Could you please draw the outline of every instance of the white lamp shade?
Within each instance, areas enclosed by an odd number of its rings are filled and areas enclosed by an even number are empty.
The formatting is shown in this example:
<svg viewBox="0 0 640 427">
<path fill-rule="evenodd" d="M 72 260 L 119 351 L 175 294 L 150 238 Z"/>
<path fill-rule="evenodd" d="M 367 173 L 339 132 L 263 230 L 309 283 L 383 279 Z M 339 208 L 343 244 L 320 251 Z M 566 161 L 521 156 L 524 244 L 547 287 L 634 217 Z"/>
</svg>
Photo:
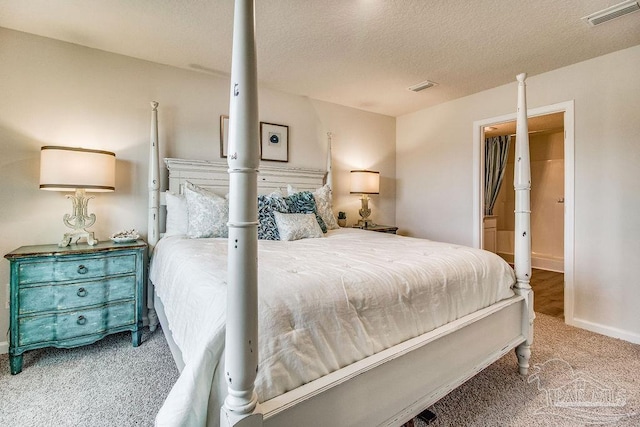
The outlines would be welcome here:
<svg viewBox="0 0 640 427">
<path fill-rule="evenodd" d="M 351 170 L 351 185 L 350 192 L 354 194 L 379 194 L 379 172 L 364 170 Z"/>
<path fill-rule="evenodd" d="M 115 190 L 115 169 L 116 159 L 114 153 L 106 151 L 54 146 L 43 146 L 41 150 L 40 179 L 40 189 L 58 191 L 65 191 L 79 189 L 83 189 L 90 192 L 106 192 Z"/>
</svg>

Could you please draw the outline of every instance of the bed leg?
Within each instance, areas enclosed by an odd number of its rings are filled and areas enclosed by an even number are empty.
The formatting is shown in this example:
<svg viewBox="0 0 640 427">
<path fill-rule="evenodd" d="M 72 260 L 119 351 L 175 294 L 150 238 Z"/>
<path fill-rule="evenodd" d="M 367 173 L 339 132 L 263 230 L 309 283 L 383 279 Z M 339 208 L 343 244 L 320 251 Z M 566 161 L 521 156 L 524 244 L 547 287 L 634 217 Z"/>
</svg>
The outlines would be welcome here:
<svg viewBox="0 0 640 427">
<path fill-rule="evenodd" d="M 148 314 L 149 328 L 151 332 L 153 332 L 157 329 L 158 323 L 158 319 L 157 314 L 154 308 L 148 308 Z"/>
<path fill-rule="evenodd" d="M 517 347 L 515 351 L 518 359 L 519 373 L 522 375 L 528 375 L 529 362 L 531 355 L 531 346 L 525 342 Z"/>
<path fill-rule="evenodd" d="M 516 347 L 515 351 L 518 359 L 519 373 L 522 375 L 528 375 L 529 361 L 531 357 L 531 346 L 533 342 L 533 325 L 535 317 L 535 314 L 533 306 L 533 293 L 530 287 L 516 287 L 516 293 L 525 296 L 526 311 L 523 313 L 522 326 L 523 332 L 526 338 L 523 343 Z M 528 282 L 522 282 L 520 286 L 528 286 Z"/>
<path fill-rule="evenodd" d="M 155 331 L 159 323 L 158 317 L 155 308 L 154 300 L 155 294 L 154 286 L 150 280 L 148 280 L 147 287 L 147 315 L 149 328 L 151 332 Z"/>
</svg>

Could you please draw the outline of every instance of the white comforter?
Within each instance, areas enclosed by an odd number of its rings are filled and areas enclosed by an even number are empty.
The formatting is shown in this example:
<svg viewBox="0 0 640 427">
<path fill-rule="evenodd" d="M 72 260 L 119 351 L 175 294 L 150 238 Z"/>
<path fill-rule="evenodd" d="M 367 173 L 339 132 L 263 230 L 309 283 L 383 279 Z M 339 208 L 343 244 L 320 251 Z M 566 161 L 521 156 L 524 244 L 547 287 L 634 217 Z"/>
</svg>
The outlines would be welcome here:
<svg viewBox="0 0 640 427">
<path fill-rule="evenodd" d="M 259 371 L 255 386 L 260 401 L 265 401 L 354 362 L 513 295 L 512 286 L 515 281 L 513 271 L 501 258 L 489 252 L 451 244 L 352 229 L 329 231 L 327 237 L 289 242 L 259 240 Z M 157 425 L 206 425 L 207 407 L 211 398 L 209 421 L 217 425 L 218 409 L 224 399 L 223 391 L 210 395 L 214 373 L 224 349 L 227 243 L 226 239 L 191 239 L 176 236 L 162 239 L 156 247 L 150 270 L 150 277 L 163 303 L 174 339 L 182 351 L 185 367 L 156 418 Z"/>
</svg>

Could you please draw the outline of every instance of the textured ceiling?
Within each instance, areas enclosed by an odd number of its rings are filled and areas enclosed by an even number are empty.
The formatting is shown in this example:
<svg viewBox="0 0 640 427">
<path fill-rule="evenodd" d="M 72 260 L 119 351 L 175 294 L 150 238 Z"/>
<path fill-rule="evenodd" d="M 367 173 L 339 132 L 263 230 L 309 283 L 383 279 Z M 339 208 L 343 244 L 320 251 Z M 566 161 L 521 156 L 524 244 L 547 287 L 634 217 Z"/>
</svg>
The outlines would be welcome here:
<svg viewBox="0 0 640 427">
<path fill-rule="evenodd" d="M 388 115 L 396 116 L 515 81 L 515 75 L 523 71 L 534 75 L 618 50 L 640 44 L 640 11 L 593 28 L 581 21 L 582 17 L 615 4 L 619 0 L 476 0 L 472 1 L 426 0 L 257 0 L 256 5 L 259 77 L 263 85 L 288 92 Z M 0 0 L 0 26 L 169 65 L 227 76 L 230 70 L 233 6 L 232 0 Z M 438 83 L 435 87 L 416 94 L 406 88 L 428 79 Z"/>
</svg>

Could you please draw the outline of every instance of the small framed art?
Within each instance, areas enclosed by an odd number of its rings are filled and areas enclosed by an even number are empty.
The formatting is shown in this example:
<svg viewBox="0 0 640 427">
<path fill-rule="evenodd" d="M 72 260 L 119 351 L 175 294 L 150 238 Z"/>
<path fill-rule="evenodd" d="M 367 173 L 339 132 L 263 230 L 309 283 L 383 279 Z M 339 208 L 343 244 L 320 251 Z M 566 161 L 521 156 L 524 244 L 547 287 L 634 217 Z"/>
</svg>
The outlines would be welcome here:
<svg viewBox="0 0 640 427">
<path fill-rule="evenodd" d="M 288 162 L 288 126 L 264 122 L 260 122 L 261 142 L 261 160 L 277 161 L 282 162 Z"/>
<path fill-rule="evenodd" d="M 228 154 L 229 127 L 229 117 L 225 115 L 220 115 L 220 158 L 226 158 Z"/>
</svg>

